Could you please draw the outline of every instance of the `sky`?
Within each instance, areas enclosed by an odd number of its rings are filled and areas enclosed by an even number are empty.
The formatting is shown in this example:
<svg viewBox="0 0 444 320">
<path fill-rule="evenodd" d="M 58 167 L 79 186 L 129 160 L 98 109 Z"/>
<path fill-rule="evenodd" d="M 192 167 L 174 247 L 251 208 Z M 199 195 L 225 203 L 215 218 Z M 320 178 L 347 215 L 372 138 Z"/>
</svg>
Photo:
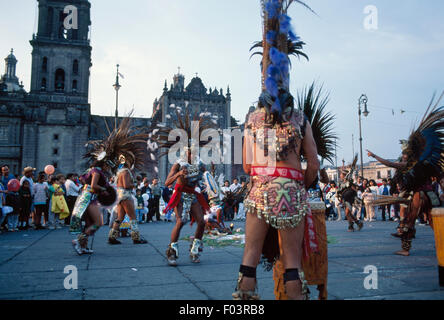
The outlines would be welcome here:
<svg viewBox="0 0 444 320">
<path fill-rule="evenodd" d="M 359 152 L 358 100 L 362 93 L 367 95 L 369 116 L 362 119 L 364 161 L 369 160 L 365 152 L 366 148 L 385 158 L 397 158 L 400 153 L 399 140 L 406 138 L 421 118 L 434 92 L 441 93 L 444 89 L 444 1 L 438 0 L 306 0 L 316 14 L 295 3 L 289 11 L 296 32 L 306 44 L 304 51 L 309 55 L 310 61 L 292 59 L 291 90 L 293 95 L 316 80 L 331 97 L 327 109 L 336 115 L 335 128 L 339 138 L 337 156 L 339 164 L 352 161 L 353 152 Z M 92 63 L 90 85 L 90 97 L 91 109 L 94 114 L 111 115 L 115 104 L 115 92 L 113 87 L 116 63 L 120 64 L 120 71 L 124 76 L 119 93 L 120 114 L 135 108 L 135 116 L 151 117 L 153 100 L 161 96 L 165 80 L 169 86 L 179 66 L 187 84 L 197 73 L 207 88 L 230 89 L 232 96 L 232 116 L 243 121 L 249 108 L 257 99 L 260 93 L 260 57 L 250 58 L 249 49 L 254 41 L 261 40 L 260 0 L 126 0 L 91 0 L 91 27 Z M 18 60 L 17 73 L 28 91 L 30 86 L 31 58 L 32 49 L 29 41 L 37 27 L 37 0 L 0 0 L 0 57 L 6 57 L 12 47 Z M 364 22 L 369 20 L 370 13 L 363 10 L 370 5 L 377 9 L 377 29 L 366 28 Z"/>
</svg>

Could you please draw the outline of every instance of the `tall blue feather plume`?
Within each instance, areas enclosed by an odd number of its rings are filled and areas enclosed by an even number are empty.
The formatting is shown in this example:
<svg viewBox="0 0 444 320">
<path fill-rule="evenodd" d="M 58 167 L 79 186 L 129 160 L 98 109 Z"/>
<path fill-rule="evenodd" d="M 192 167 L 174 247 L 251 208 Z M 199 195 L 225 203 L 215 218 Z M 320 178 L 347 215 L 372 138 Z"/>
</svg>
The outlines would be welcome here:
<svg viewBox="0 0 444 320">
<path fill-rule="evenodd" d="M 291 19 L 288 15 L 284 14 L 283 14 L 279 16 L 280 26 L 280 32 L 281 34 L 285 34 L 287 35 L 291 29 Z"/>
<path fill-rule="evenodd" d="M 265 4 L 265 8 L 268 14 L 269 19 L 272 19 L 276 17 L 278 13 L 279 7 L 280 5 L 278 0 L 270 0 Z"/>
<path fill-rule="evenodd" d="M 266 40 L 268 44 L 273 45 L 276 40 L 277 34 L 275 31 L 271 30 L 269 31 L 268 31 L 266 36 Z"/>
<path fill-rule="evenodd" d="M 271 112 L 276 112 L 281 113 L 282 111 L 282 109 L 279 99 L 275 99 L 277 100 L 273 103 L 271 110 Z"/>
<path fill-rule="evenodd" d="M 268 76 L 274 78 L 272 79 L 278 80 L 279 78 L 280 70 L 276 67 L 274 65 L 270 65 L 267 70 L 267 72 Z"/>
<path fill-rule="evenodd" d="M 271 77 L 268 77 L 265 81 L 265 85 L 267 90 L 271 96 L 276 97 L 278 96 L 278 86 L 276 80 Z"/>
</svg>

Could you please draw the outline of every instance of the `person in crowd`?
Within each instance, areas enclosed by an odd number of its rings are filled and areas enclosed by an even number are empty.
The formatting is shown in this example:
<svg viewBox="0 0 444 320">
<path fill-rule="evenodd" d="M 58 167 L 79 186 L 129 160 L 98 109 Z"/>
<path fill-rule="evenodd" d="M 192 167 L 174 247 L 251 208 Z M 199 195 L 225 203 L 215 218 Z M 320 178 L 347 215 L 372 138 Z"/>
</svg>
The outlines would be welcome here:
<svg viewBox="0 0 444 320">
<path fill-rule="evenodd" d="M 245 220 L 246 216 L 244 202 L 243 204 L 247 191 L 247 182 L 243 180 L 241 182 L 241 187 L 242 188 L 238 189 L 237 195 L 238 209 L 237 213 L 235 217 L 235 220 Z"/>
<path fill-rule="evenodd" d="M 19 190 L 20 207 L 19 224 L 18 229 L 21 230 L 28 230 L 29 228 L 29 220 L 31 211 L 32 201 L 32 196 L 29 183 L 28 180 L 24 180 Z"/>
<path fill-rule="evenodd" d="M 237 194 L 240 189 L 242 188 L 241 184 L 239 184 L 239 181 L 236 177 L 235 179 L 234 177 L 233 182 L 230 186 L 230 190 L 233 194 Z M 237 215 L 239 208 L 239 201 L 238 197 L 236 197 L 234 198 L 233 207 L 233 218 Z"/>
<path fill-rule="evenodd" d="M 357 184 L 358 191 L 361 190 L 363 181 L 363 177 L 359 176 L 358 175 L 356 182 L 356 186 Z"/>
<path fill-rule="evenodd" d="M 173 194 L 173 189 L 170 187 L 165 186 L 162 190 L 162 196 L 163 200 L 166 205 L 168 204 L 171 198 L 172 192 Z M 171 209 L 172 210 L 168 210 L 165 214 L 165 221 L 168 222 L 172 222 L 171 217 L 171 216 L 174 211 Z"/>
<path fill-rule="evenodd" d="M 371 222 L 375 221 L 375 213 L 374 206 L 371 205 L 371 201 L 375 200 L 375 194 L 371 191 L 370 187 L 367 187 L 364 191 L 362 195 L 363 202 L 366 209 L 367 216 L 366 216 L 364 220 L 367 221 Z"/>
<path fill-rule="evenodd" d="M 145 206 L 145 203 L 144 198 L 143 198 L 141 189 L 137 189 L 136 192 L 136 198 L 135 196 L 136 204 L 136 216 L 139 223 L 144 223 L 144 221 L 143 217 L 147 212 L 148 211 Z"/>
<path fill-rule="evenodd" d="M 341 221 L 342 219 L 342 211 L 343 207 L 339 196 L 338 195 L 338 190 L 339 190 L 335 182 L 334 187 L 334 191 L 335 189 L 334 196 L 334 205 L 336 210 L 336 214 L 337 218 L 336 221 Z M 344 218 L 345 216 L 345 211 L 344 213 Z"/>
<path fill-rule="evenodd" d="M 160 199 L 162 191 L 157 178 L 154 178 L 151 185 L 149 186 L 151 190 L 152 194 L 151 205 L 149 211 L 149 213 L 152 221 L 153 218 L 155 214 L 156 217 L 156 221 L 161 221 L 160 216 L 159 203 L 160 205 Z"/>
<path fill-rule="evenodd" d="M 368 179 L 364 178 L 362 181 L 362 184 L 360 188 L 363 193 L 367 188 L 369 186 L 369 182 Z"/>
<path fill-rule="evenodd" d="M 10 207 L 6 205 L 5 199 L 8 192 L 4 187 L 2 183 L 0 181 L 0 232 L 6 231 L 7 229 L 6 225 L 8 221 L 7 216 L 14 210 Z"/>
<path fill-rule="evenodd" d="M 18 231 L 18 227 L 20 211 L 20 200 L 19 193 L 17 192 L 13 192 L 12 190 L 8 190 L 8 194 L 7 192 L 6 197 L 5 205 L 12 208 L 13 211 L 8 215 L 7 219 L 8 227 L 8 231 L 13 232 Z"/>
<path fill-rule="evenodd" d="M 143 195 L 144 194 L 147 193 L 148 189 L 151 193 L 151 190 L 149 184 L 149 180 L 148 178 L 144 178 L 141 186 L 140 187 L 141 190 Z"/>
<path fill-rule="evenodd" d="M 431 184 L 433 192 L 436 192 L 434 193 L 439 194 L 439 181 L 438 177 L 433 176 L 432 178 L 431 176 Z"/>
<path fill-rule="evenodd" d="M 368 179 L 362 177 L 362 184 L 359 188 L 359 189 L 361 192 L 362 195 L 364 192 L 368 187 Z M 362 212 L 363 218 L 368 220 L 368 216 L 367 212 L 366 207 L 365 205 L 362 205 Z"/>
<path fill-rule="evenodd" d="M 375 200 L 376 199 L 379 191 L 379 189 L 375 180 L 371 179 L 369 181 L 369 187 L 374 196 Z M 373 209 L 375 213 L 374 218 L 372 218 L 376 220 L 376 208 L 377 207 L 373 208 Z"/>
<path fill-rule="evenodd" d="M 215 199 L 211 201 L 210 202 L 210 211 L 206 212 L 204 216 L 205 224 L 205 229 L 210 231 L 214 229 L 216 229 L 221 233 L 228 232 L 226 233 L 231 233 L 230 229 L 226 228 L 226 227 L 223 220 L 223 214 L 222 209 L 221 202 L 219 199 Z"/>
<path fill-rule="evenodd" d="M 353 208 L 352 213 L 358 220 L 362 220 L 360 219 L 363 218 L 362 209 L 364 206 L 363 207 L 362 196 L 363 192 L 361 191 L 362 181 L 361 179 L 361 185 L 356 184 L 357 197 L 358 201 L 355 201 L 353 204 Z M 358 180 L 359 182 L 359 177 Z"/>
<path fill-rule="evenodd" d="M 26 179 L 29 183 L 30 185 L 30 189 L 32 192 L 34 182 L 33 180 L 34 172 L 36 169 L 31 167 L 25 167 L 23 171 L 23 176 L 20 180 L 20 185 L 23 185 L 23 183 Z"/>
<path fill-rule="evenodd" d="M 439 181 L 439 185 L 438 192 L 439 198 L 441 202 L 441 205 L 444 206 L 444 175 L 442 175 Z"/>
<path fill-rule="evenodd" d="M 223 182 L 225 183 L 224 184 L 221 188 L 222 193 L 224 194 L 231 191 L 230 188 L 230 184 L 228 180 L 227 180 Z"/>
<path fill-rule="evenodd" d="M 234 209 L 233 210 L 234 201 L 234 197 L 232 192 L 230 188 L 230 184 L 228 180 L 226 180 L 225 182 L 224 180 L 224 185 L 220 188 L 221 192 L 221 196 L 223 201 L 223 207 L 224 219 L 227 221 L 231 221 L 233 215 Z"/>
<path fill-rule="evenodd" d="M 20 180 L 20 186 L 22 186 L 24 181 L 26 180 L 28 181 L 30 185 L 30 190 L 32 195 L 34 184 L 34 171 L 37 169 L 30 167 L 25 167 L 23 171 L 23 175 Z M 33 217 L 34 209 L 34 205 L 32 202 L 31 209 L 31 213 L 30 213 Z"/>
<path fill-rule="evenodd" d="M 33 198 L 35 210 L 34 221 L 34 226 L 36 230 L 44 229 L 41 223 L 42 217 L 43 217 L 46 224 L 48 218 L 47 207 L 47 202 L 49 193 L 48 189 L 48 185 L 45 181 L 46 177 L 45 173 L 40 172 L 38 176 L 38 179 L 34 186 L 33 193 Z"/>
<path fill-rule="evenodd" d="M 12 174 L 10 172 L 9 166 L 5 164 L 1 168 L 1 177 L 0 181 L 3 185 L 4 188 L 6 188 L 8 183 L 11 179 L 15 179 L 15 176 Z"/>
<path fill-rule="evenodd" d="M 50 191 L 51 199 L 51 212 L 53 216 L 53 223 L 50 229 L 61 229 L 62 225 L 61 220 L 65 219 L 69 214 L 69 210 L 64 197 L 64 193 L 61 187 L 60 176 L 52 176 L 50 180 L 50 185 L 48 189 Z"/>
<path fill-rule="evenodd" d="M 142 182 L 146 179 L 143 179 L 141 175 L 137 175 L 136 178 L 136 189 L 141 188 L 142 188 L 142 187 L 144 183 Z"/>
<path fill-rule="evenodd" d="M 242 186 L 239 182 L 239 181 L 236 177 L 235 179 L 234 177 L 233 182 L 230 186 L 230 191 L 234 193 L 236 193 Z"/>
<path fill-rule="evenodd" d="M 387 196 L 391 195 L 390 194 L 390 185 L 388 185 L 388 182 L 386 178 L 382 179 L 382 184 L 379 188 L 378 191 L 378 195 Z M 386 212 L 389 220 L 392 220 L 390 216 L 390 205 L 385 205 L 381 207 L 382 211 L 382 221 L 386 221 Z"/>
<path fill-rule="evenodd" d="M 326 212 L 327 219 L 332 220 L 336 214 L 334 209 L 335 205 L 335 199 L 337 190 L 336 185 L 336 183 L 332 180 L 324 187 L 323 194 L 325 194 Z"/>
<path fill-rule="evenodd" d="M 66 190 L 66 201 L 69 209 L 70 215 L 65 220 L 65 225 L 70 225 L 70 217 L 75 205 L 75 203 L 78 197 L 82 186 L 79 184 L 77 184 L 78 178 L 77 174 L 73 173 L 69 173 L 66 180 L 64 185 Z"/>
</svg>

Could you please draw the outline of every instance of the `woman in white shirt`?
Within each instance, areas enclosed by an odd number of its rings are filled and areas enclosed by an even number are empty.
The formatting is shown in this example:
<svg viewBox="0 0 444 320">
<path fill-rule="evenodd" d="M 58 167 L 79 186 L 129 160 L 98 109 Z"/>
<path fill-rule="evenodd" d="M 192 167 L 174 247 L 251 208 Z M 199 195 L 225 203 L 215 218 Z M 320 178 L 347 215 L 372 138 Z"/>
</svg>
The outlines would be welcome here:
<svg viewBox="0 0 444 320">
<path fill-rule="evenodd" d="M 66 193 L 66 201 L 69 209 L 70 215 L 70 216 L 65 219 L 65 225 L 69 225 L 70 223 L 70 218 L 74 208 L 75 204 L 76 201 L 79 195 L 79 193 L 82 187 L 80 184 L 78 186 L 75 182 L 77 179 L 77 175 L 73 173 L 71 173 L 67 175 L 67 179 L 65 183 Z"/>
<path fill-rule="evenodd" d="M 379 188 L 376 183 L 373 179 L 369 181 L 369 187 L 373 195 L 374 199 L 377 199 L 377 195 L 378 195 Z M 372 210 L 373 216 L 370 220 L 371 221 L 376 221 L 376 214 L 375 216 L 376 211 L 375 207 L 373 207 L 369 210 Z"/>
</svg>

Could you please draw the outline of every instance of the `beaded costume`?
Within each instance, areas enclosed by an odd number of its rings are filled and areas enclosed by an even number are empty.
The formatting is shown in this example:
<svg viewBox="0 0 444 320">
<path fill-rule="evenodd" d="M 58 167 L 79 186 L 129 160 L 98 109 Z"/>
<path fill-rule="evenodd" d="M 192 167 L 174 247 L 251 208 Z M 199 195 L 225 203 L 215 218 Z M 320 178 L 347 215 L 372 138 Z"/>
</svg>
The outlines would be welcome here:
<svg viewBox="0 0 444 320">
<path fill-rule="evenodd" d="M 164 156 L 168 154 L 171 148 L 177 144 L 183 143 L 180 149 L 181 156 L 174 165 L 178 172 L 186 169 L 188 174 L 175 182 L 174 191 L 164 211 L 167 212 L 180 206 L 183 206 L 181 212 L 176 212 L 182 225 L 175 228 L 172 232 L 172 239 L 177 237 L 184 223 L 188 221 L 189 217 L 192 213 L 197 214 L 192 212 L 192 207 L 194 203 L 199 203 L 203 213 L 210 210 L 208 203 L 203 195 L 203 191 L 199 187 L 204 167 L 196 153 L 197 146 L 203 146 L 209 142 L 201 141 L 195 141 L 192 137 L 201 137 L 204 130 L 214 127 L 208 117 L 202 116 L 192 115 L 192 110 L 177 108 L 176 110 L 174 127 L 168 127 L 163 124 L 157 124 L 158 128 L 154 129 L 150 135 L 148 145 L 154 148 L 148 148 L 152 151 L 151 157 L 156 158 L 154 152 L 160 149 L 166 150 L 159 155 Z M 202 251 L 202 242 L 199 230 L 204 230 L 204 226 L 198 226 L 190 251 L 191 262 L 196 263 L 200 262 L 200 251 Z M 166 251 L 167 260 L 169 265 L 176 266 L 179 255 L 178 239 L 170 242 Z M 181 132 L 186 134 L 187 140 L 179 142 L 170 140 L 170 133 L 175 129 L 179 129 Z"/>
<path fill-rule="evenodd" d="M 309 207 L 307 199 L 307 194 L 304 185 L 304 176 L 301 172 L 291 168 L 259 167 L 253 167 L 251 174 L 252 175 L 250 187 L 244 203 L 247 213 L 255 213 L 276 229 L 293 228 L 297 226 L 309 212 Z M 285 140 L 289 142 L 293 149 L 296 149 L 296 137 L 300 140 L 303 138 L 301 131 L 305 126 L 306 119 L 301 110 L 295 110 L 289 122 L 277 126 L 280 128 L 276 133 L 276 138 L 277 142 L 276 150 L 289 150 L 285 144 Z M 262 108 L 255 111 L 251 114 L 246 126 L 252 133 L 256 143 L 259 143 L 262 149 L 264 146 L 264 141 L 262 137 L 268 133 L 263 129 L 266 124 L 264 123 L 266 111 Z M 273 148 L 272 145 L 267 148 Z"/>
<path fill-rule="evenodd" d="M 275 162 L 286 161 L 290 154 L 302 149 L 298 142 L 302 143 L 306 129 L 307 119 L 301 110 L 294 109 L 294 99 L 289 90 L 290 79 L 289 75 L 290 65 L 289 55 L 303 56 L 309 59 L 301 50 L 304 44 L 292 30 L 291 19 L 287 14 L 289 6 L 296 1 L 308 8 L 301 0 L 261 0 L 263 24 L 263 40 L 254 44 L 253 48 L 263 48 L 263 52 L 253 53 L 262 55 L 261 69 L 262 73 L 262 92 L 260 96 L 257 109 L 249 115 L 246 125 L 246 142 L 262 149 L 264 157 L 272 160 L 263 167 L 251 166 L 249 190 L 244 200 L 244 204 L 248 215 L 256 215 L 271 226 L 264 241 L 263 256 L 268 260 L 269 270 L 279 256 L 278 234 L 277 230 L 297 227 L 301 222 L 305 224 L 303 247 L 305 254 L 318 249 L 312 216 L 304 183 L 304 176 L 302 172 L 292 168 L 277 167 Z M 256 291 L 246 291 L 241 289 L 241 283 L 244 277 L 256 279 L 256 267 L 241 265 L 236 289 L 232 295 L 234 300 L 255 300 L 259 298 Z M 303 271 L 296 269 L 286 269 L 283 282 L 300 280 L 302 284 L 302 293 L 306 295 L 306 284 Z M 251 153 L 247 145 L 245 156 L 249 164 Z"/>
</svg>

